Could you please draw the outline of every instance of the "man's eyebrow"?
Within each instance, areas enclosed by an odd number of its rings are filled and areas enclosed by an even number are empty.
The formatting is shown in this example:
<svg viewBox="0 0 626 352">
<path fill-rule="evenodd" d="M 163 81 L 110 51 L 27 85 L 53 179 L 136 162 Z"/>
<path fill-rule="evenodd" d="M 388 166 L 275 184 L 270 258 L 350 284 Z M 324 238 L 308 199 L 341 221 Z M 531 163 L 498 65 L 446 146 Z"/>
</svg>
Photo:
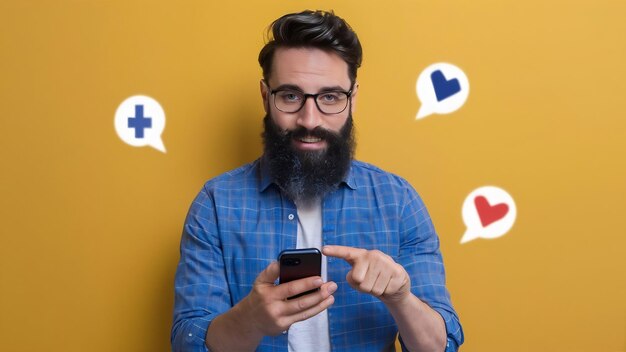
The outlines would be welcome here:
<svg viewBox="0 0 626 352">
<path fill-rule="evenodd" d="M 294 91 L 303 92 L 303 91 L 299 86 L 291 84 L 283 84 L 273 89 L 276 91 L 279 90 L 290 90 Z"/>
<path fill-rule="evenodd" d="M 342 87 L 337 85 L 338 86 L 323 87 L 318 91 L 321 92 L 338 91 L 344 92 L 346 92 L 350 89 L 347 90 Z"/>
<path fill-rule="evenodd" d="M 289 90 L 296 91 L 304 93 L 304 90 L 300 87 L 296 85 L 290 84 L 282 84 L 272 90 L 278 91 L 279 90 Z M 332 86 L 322 87 L 318 92 L 318 93 L 322 92 L 339 91 L 348 91 L 343 88 L 343 87 L 336 85 L 337 86 Z"/>
</svg>

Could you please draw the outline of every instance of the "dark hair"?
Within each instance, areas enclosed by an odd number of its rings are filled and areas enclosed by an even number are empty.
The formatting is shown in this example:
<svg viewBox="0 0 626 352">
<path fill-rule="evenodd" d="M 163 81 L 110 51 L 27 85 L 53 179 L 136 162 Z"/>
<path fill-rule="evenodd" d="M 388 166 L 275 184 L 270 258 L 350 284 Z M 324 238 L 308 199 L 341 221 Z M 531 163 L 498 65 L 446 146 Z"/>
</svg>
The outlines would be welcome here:
<svg viewBox="0 0 626 352">
<path fill-rule="evenodd" d="M 282 47 L 310 47 L 333 52 L 340 56 L 348 64 L 348 74 L 352 84 L 355 82 L 358 68 L 361 64 L 362 58 L 362 48 L 357 36 L 350 26 L 341 18 L 337 16 L 332 12 L 307 10 L 302 12 L 285 15 L 276 20 L 268 27 L 267 34 L 268 41 L 259 53 L 258 61 L 262 68 L 265 81 L 267 82 L 271 73 L 273 59 L 276 49 Z"/>
</svg>

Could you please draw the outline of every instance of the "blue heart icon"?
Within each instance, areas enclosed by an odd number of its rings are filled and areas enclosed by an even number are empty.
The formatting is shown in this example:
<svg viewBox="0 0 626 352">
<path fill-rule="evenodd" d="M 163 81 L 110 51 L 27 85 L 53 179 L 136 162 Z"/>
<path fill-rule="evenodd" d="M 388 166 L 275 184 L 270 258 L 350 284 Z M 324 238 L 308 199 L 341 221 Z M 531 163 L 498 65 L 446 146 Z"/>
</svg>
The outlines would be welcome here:
<svg viewBox="0 0 626 352">
<path fill-rule="evenodd" d="M 431 81 L 432 81 L 437 99 L 439 102 L 461 91 L 459 80 L 455 78 L 448 81 L 440 70 L 437 70 L 431 73 Z"/>
</svg>

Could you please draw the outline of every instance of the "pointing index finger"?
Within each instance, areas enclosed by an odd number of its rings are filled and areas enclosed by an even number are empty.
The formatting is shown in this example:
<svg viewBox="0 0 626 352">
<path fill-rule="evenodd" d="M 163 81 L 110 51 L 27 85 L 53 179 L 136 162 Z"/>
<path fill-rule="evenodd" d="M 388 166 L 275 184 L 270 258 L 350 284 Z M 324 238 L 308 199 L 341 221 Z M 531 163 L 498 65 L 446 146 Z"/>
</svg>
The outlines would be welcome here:
<svg viewBox="0 0 626 352">
<path fill-rule="evenodd" d="M 335 245 L 330 245 L 328 246 L 324 246 L 322 251 L 324 255 L 343 259 L 350 263 L 352 263 L 359 257 L 361 253 L 365 251 L 364 249 L 345 246 Z"/>
</svg>

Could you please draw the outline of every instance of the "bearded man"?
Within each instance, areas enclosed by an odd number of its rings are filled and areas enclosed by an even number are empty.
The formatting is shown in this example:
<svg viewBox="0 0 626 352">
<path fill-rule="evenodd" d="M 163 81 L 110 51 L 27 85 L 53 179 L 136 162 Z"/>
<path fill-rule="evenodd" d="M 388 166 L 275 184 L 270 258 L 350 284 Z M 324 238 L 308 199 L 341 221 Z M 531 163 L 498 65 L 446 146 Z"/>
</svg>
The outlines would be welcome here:
<svg viewBox="0 0 626 352">
<path fill-rule="evenodd" d="M 456 351 L 463 341 L 463 332 L 445 285 L 445 274 L 437 235 L 422 200 L 405 180 L 369 164 L 353 160 L 355 146 L 352 113 L 355 109 L 358 91 L 357 70 L 361 63 L 362 51 L 358 37 L 345 21 L 331 12 L 306 11 L 280 17 L 269 28 L 270 39 L 260 52 L 259 61 L 263 71 L 260 89 L 265 111 L 263 139 L 265 152 L 258 160 L 208 181 L 193 202 L 185 222 L 181 243 L 181 256 L 176 275 L 172 350 L 179 351 L 393 351 L 398 334 L 403 349 L 414 351 Z M 282 249 L 319 248 L 324 255 L 321 274 L 277 285 L 279 267 L 275 260 Z M 309 294 L 287 299 L 312 290 Z"/>
</svg>

